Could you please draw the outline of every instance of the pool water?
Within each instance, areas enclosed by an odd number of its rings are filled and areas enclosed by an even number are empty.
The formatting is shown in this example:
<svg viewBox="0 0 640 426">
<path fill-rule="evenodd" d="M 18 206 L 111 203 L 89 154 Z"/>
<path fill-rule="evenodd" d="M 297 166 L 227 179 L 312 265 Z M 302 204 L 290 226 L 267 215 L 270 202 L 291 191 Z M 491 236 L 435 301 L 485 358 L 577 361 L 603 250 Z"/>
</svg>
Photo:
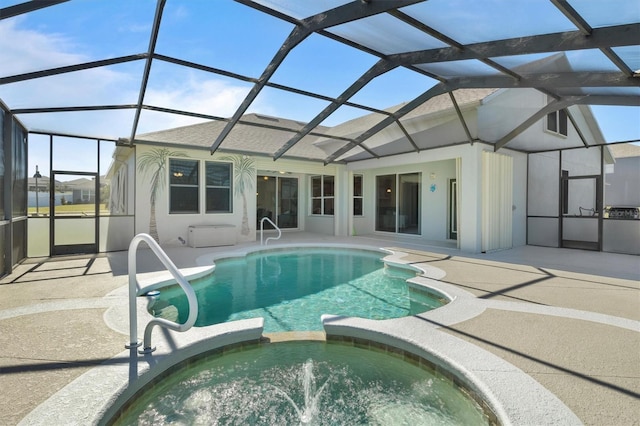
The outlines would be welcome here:
<svg viewBox="0 0 640 426">
<path fill-rule="evenodd" d="M 194 424 L 211 425 L 218 424 L 241 425 L 291 425 L 300 424 L 325 425 L 489 425 L 488 417 L 478 403 L 447 379 L 413 363 L 406 362 L 400 356 L 358 347 L 332 343 L 300 341 L 254 346 L 244 350 L 202 359 L 174 372 L 169 376 L 153 383 L 114 424 L 119 425 Z"/>
<path fill-rule="evenodd" d="M 385 266 L 381 259 L 382 253 L 359 250 L 332 249 L 298 249 L 287 251 L 276 250 L 257 252 L 244 257 L 218 260 L 213 274 L 191 282 L 197 294 L 199 314 L 195 326 L 203 326 L 241 319 L 264 317 L 264 332 L 301 331 L 322 330 L 321 314 L 329 314 L 351 316 L 380 320 L 418 314 L 441 306 L 447 301 L 433 293 L 420 290 L 407 284 L 406 280 L 416 275 L 415 271 Z M 177 286 L 163 289 L 159 298 L 151 310 L 154 315 L 164 316 L 173 311 L 179 322 L 185 322 L 188 315 L 187 298 Z"/>
</svg>

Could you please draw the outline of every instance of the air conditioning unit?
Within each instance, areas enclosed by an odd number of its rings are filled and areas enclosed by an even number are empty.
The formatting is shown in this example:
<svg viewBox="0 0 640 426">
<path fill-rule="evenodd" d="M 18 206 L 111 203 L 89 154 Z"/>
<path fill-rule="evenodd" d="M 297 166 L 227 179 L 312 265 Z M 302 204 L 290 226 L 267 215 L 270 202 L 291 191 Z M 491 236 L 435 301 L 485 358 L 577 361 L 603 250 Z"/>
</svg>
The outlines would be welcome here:
<svg viewBox="0 0 640 426">
<path fill-rule="evenodd" d="M 193 225 L 188 227 L 188 245 L 193 248 L 221 246 L 235 245 L 237 241 L 236 226 L 234 225 L 226 225 Z"/>
</svg>

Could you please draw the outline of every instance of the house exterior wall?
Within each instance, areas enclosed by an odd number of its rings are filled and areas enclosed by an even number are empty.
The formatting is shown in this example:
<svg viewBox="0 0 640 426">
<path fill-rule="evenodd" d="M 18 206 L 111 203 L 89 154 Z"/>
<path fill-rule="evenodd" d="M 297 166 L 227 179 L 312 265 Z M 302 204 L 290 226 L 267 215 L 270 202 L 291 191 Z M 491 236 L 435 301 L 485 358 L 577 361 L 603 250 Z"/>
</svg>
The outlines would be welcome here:
<svg viewBox="0 0 640 426">
<path fill-rule="evenodd" d="M 277 176 L 281 174 L 298 179 L 298 230 L 339 236 L 356 235 L 395 234 L 376 231 L 376 176 L 391 174 L 420 173 L 420 235 L 396 234 L 406 239 L 415 239 L 417 243 L 450 242 L 448 234 L 449 199 L 448 184 L 451 179 L 457 179 L 459 194 L 458 247 L 464 251 L 481 252 L 482 232 L 482 151 L 493 151 L 493 146 L 484 142 L 465 143 L 466 136 L 458 120 L 445 120 L 442 116 L 436 125 L 414 135 L 417 144 L 461 142 L 459 145 L 431 149 L 388 157 L 343 164 L 324 165 L 318 162 L 284 159 L 274 162 L 271 157 L 253 156 L 254 186 L 246 188 L 245 198 L 234 192 L 232 213 L 218 214 L 204 214 L 204 184 L 200 189 L 201 212 L 192 214 L 169 214 L 168 187 L 166 181 L 156 205 L 156 219 L 162 244 L 181 244 L 180 239 L 186 240 L 189 226 L 206 224 L 217 225 L 226 224 L 235 226 L 238 242 L 256 240 L 256 215 L 255 176 L 263 174 Z M 513 157 L 512 244 L 518 246 L 527 244 L 527 225 L 530 233 L 538 218 L 534 216 L 557 215 L 557 199 L 558 185 L 548 185 L 548 164 L 529 174 L 531 163 L 527 155 L 509 147 L 536 139 L 542 141 L 560 136 L 546 133 L 541 122 L 535 124 L 512 140 L 500 153 Z M 546 97 L 535 91 L 497 91 L 474 110 L 464 110 L 465 121 L 473 137 L 498 139 L 527 118 L 546 103 Z M 328 175 L 335 178 L 335 214 L 331 216 L 311 215 L 311 176 Z M 138 169 L 136 173 L 136 199 L 135 232 L 148 232 L 150 216 L 149 206 L 150 182 Z M 353 217 L 353 174 L 363 175 L 363 216 Z M 219 152 L 211 157 L 208 151 L 182 148 L 189 158 L 200 160 L 202 168 L 205 161 L 228 161 L 229 155 Z M 575 153 L 566 158 L 567 163 L 592 163 L 592 154 Z M 241 233 L 243 203 L 245 199 L 250 233 Z M 150 145 L 138 144 L 137 157 L 151 149 Z M 565 139 L 576 138 L 578 134 L 569 132 Z M 549 201 L 549 194 L 555 197 L 556 201 Z M 538 107 L 529 107 L 537 102 Z"/>
<path fill-rule="evenodd" d="M 560 172 L 566 170 L 570 177 L 585 176 L 600 176 L 602 172 L 601 150 L 597 148 L 557 151 L 558 148 L 580 145 L 584 142 L 571 121 L 567 121 L 567 136 L 546 130 L 546 115 L 524 130 L 507 143 L 499 152 L 504 152 L 505 148 L 534 147 L 542 151 L 552 149 L 556 151 L 542 152 L 529 155 L 529 161 L 514 163 L 514 177 L 514 181 L 528 182 L 524 192 L 514 191 L 514 197 L 526 197 L 526 215 L 522 216 L 523 211 L 518 209 L 518 204 L 523 203 L 514 199 L 514 215 L 527 222 L 527 234 L 514 235 L 514 245 L 526 235 L 529 244 L 556 247 L 560 246 L 559 235 L 562 228 L 559 215 L 560 207 Z M 484 100 L 478 110 L 480 139 L 490 141 L 499 141 L 549 103 L 546 95 L 531 89 L 500 90 Z M 589 110 L 576 106 L 568 109 L 579 129 L 586 143 L 600 143 L 602 138 Z M 519 232 L 519 228 L 514 227 L 514 232 Z M 529 170 L 523 176 L 523 170 Z"/>
<path fill-rule="evenodd" d="M 279 159 L 275 163 L 271 157 L 256 157 L 256 163 L 257 173 L 276 176 L 286 172 L 285 177 L 294 177 L 298 179 L 298 229 L 328 235 L 346 235 L 346 230 L 336 230 L 336 224 L 342 223 L 344 212 L 334 214 L 334 216 L 321 216 L 311 214 L 310 201 L 310 180 L 311 176 L 326 175 L 336 177 L 335 192 L 336 203 L 345 197 L 344 176 L 340 182 L 338 178 L 344 171 L 344 166 L 338 165 L 323 165 L 323 163 L 285 159 Z M 256 211 L 255 207 L 251 212 L 255 220 Z M 343 208 L 339 202 L 334 209 Z"/>
<path fill-rule="evenodd" d="M 420 197 L 421 205 L 420 214 L 421 232 L 420 237 L 426 240 L 443 241 L 448 240 L 447 236 L 448 180 L 456 178 L 455 159 L 444 160 L 424 163 L 419 163 L 380 167 L 368 170 L 364 169 L 354 170 L 354 174 L 362 174 L 364 187 L 363 194 L 363 216 L 354 219 L 355 234 L 359 235 L 376 233 L 375 229 L 376 199 L 376 176 L 392 174 L 421 173 L 421 188 Z M 406 234 L 407 238 L 414 236 Z M 431 185 L 435 185 L 432 192 Z"/>
<path fill-rule="evenodd" d="M 513 151 L 507 150 L 500 150 L 501 153 L 513 156 L 513 183 L 514 187 L 513 194 L 513 220 L 514 226 L 512 231 L 513 245 L 515 247 L 522 246 L 527 244 L 527 231 L 526 227 L 527 215 L 527 195 L 528 191 L 527 178 L 528 174 L 527 155 Z"/>
<path fill-rule="evenodd" d="M 380 160 L 370 160 L 348 164 L 347 169 L 353 174 L 362 174 L 364 179 L 364 213 L 362 217 L 354 217 L 352 230 L 355 235 L 372 234 L 390 234 L 375 231 L 375 176 L 388 174 L 417 172 L 421 173 L 421 235 L 398 234 L 408 238 L 412 238 L 419 242 L 427 243 L 448 240 L 447 230 L 448 204 L 448 180 L 457 178 L 456 157 L 461 160 L 459 189 L 460 195 L 458 234 L 460 248 L 465 251 L 476 252 L 481 251 L 481 184 L 482 180 L 481 167 L 482 150 L 493 150 L 485 144 L 477 143 L 443 148 L 385 158 L 385 167 L 380 167 Z M 526 155 L 512 150 L 504 150 L 500 152 L 514 158 L 513 197 L 513 246 L 526 245 Z M 435 184 L 435 191 L 430 190 Z"/>
<path fill-rule="evenodd" d="M 475 252 L 480 251 L 480 156 L 483 149 L 482 144 L 443 148 L 387 158 L 383 167 L 375 160 L 339 165 L 324 166 L 320 163 L 290 160 L 280 160 L 274 163 L 270 158 L 254 157 L 254 175 L 285 172 L 286 176 L 298 178 L 299 230 L 330 235 L 352 235 L 375 234 L 375 179 L 377 175 L 411 173 L 416 172 L 421 174 L 420 212 L 421 228 L 420 235 L 400 234 L 423 242 L 448 241 L 448 181 L 457 177 L 455 158 L 462 158 L 459 187 L 461 194 L 459 230 L 460 249 Z M 242 209 L 243 197 L 233 192 L 233 213 L 215 214 L 204 213 L 204 186 L 200 188 L 200 212 L 191 214 L 169 214 L 168 185 L 168 176 L 165 176 L 165 184 L 158 194 L 155 212 L 160 242 L 165 245 L 181 245 L 180 238 L 187 242 L 189 225 L 232 225 L 236 226 L 237 242 L 256 240 L 256 207 L 255 186 L 247 189 L 246 196 L 248 220 L 250 231 L 247 235 L 241 235 Z M 320 216 L 310 214 L 310 178 L 315 175 L 330 175 L 335 177 L 335 216 Z M 136 197 L 135 233 L 149 232 L 151 187 L 149 177 L 137 170 L 135 187 Z M 364 176 L 363 189 L 364 200 L 362 217 L 352 217 L 352 176 L 355 172 Z M 219 152 L 212 156 L 200 150 L 183 149 L 189 159 L 201 160 L 201 170 L 205 161 L 224 161 L 229 156 Z M 522 239 L 515 236 L 524 234 L 524 222 L 520 231 L 517 218 L 514 223 L 514 244 L 520 244 Z M 137 156 L 154 147 L 146 145 L 137 145 Z"/>
<path fill-rule="evenodd" d="M 252 232 L 242 235 L 243 209 L 244 198 L 232 188 L 232 199 L 233 205 L 231 213 L 205 213 L 205 198 L 206 186 L 204 182 L 204 161 L 214 161 L 231 162 L 229 154 L 217 153 L 211 157 L 207 151 L 183 148 L 172 150 L 182 152 L 187 156 L 171 156 L 171 158 L 198 160 L 200 168 L 199 177 L 199 213 L 169 214 L 169 190 L 168 163 L 163 178 L 163 184 L 160 186 L 155 207 L 155 211 L 159 240 L 162 245 L 184 245 L 180 240 L 188 241 L 189 226 L 200 225 L 231 225 L 235 226 L 238 242 L 255 240 L 255 210 L 256 206 L 255 187 L 255 169 L 254 167 L 252 185 L 245 188 L 247 206 L 248 222 Z M 150 202 L 151 186 L 150 173 L 143 173 L 139 170 L 140 156 L 149 151 L 158 148 L 147 145 L 139 144 L 136 149 L 138 168 L 136 175 L 135 233 L 149 232 L 151 215 Z"/>
<path fill-rule="evenodd" d="M 238 154 L 215 153 L 212 157 L 208 151 L 189 149 L 173 149 L 185 153 L 188 157 L 170 157 L 174 158 L 186 158 L 200 161 L 200 213 L 182 214 L 169 214 L 168 169 L 164 178 L 164 185 L 158 194 L 155 213 L 160 243 L 164 245 L 182 245 L 181 239 L 188 242 L 189 226 L 202 225 L 234 225 L 237 242 L 254 241 L 260 238 L 256 214 L 257 203 L 255 178 L 259 175 L 282 176 L 298 178 L 298 229 L 302 230 L 330 235 L 347 235 L 346 219 L 345 184 L 347 177 L 343 165 L 329 165 L 324 167 L 323 163 L 282 159 L 275 162 L 269 157 L 248 156 L 253 163 L 253 176 L 251 184 L 245 188 L 245 197 L 233 190 L 233 211 L 229 213 L 205 213 L 204 202 L 206 189 L 203 183 L 205 161 L 230 161 L 229 158 Z M 311 215 L 310 210 L 310 177 L 316 175 L 330 175 L 336 177 L 336 214 L 332 216 Z M 151 184 L 149 176 L 137 170 L 135 187 L 136 197 L 135 233 L 150 232 L 150 202 Z M 245 200 L 249 230 L 246 234 L 242 234 L 243 206 Z M 136 154 L 138 158 L 144 153 L 155 148 L 149 145 L 138 144 Z"/>
<path fill-rule="evenodd" d="M 546 95 L 533 89 L 518 89 L 506 90 L 502 89 L 486 98 L 478 109 L 479 131 L 479 139 L 486 141 L 498 141 L 549 103 Z M 536 150 L 554 150 L 572 147 L 582 144 L 574 127 L 569 122 L 567 136 L 557 134 L 546 130 L 546 120 L 543 118 L 529 127 L 508 143 L 506 147 L 516 149 L 535 146 Z M 588 126 L 584 125 L 584 119 L 582 113 L 578 107 L 570 107 L 571 112 L 588 142 L 592 142 L 597 139 Z"/>
</svg>

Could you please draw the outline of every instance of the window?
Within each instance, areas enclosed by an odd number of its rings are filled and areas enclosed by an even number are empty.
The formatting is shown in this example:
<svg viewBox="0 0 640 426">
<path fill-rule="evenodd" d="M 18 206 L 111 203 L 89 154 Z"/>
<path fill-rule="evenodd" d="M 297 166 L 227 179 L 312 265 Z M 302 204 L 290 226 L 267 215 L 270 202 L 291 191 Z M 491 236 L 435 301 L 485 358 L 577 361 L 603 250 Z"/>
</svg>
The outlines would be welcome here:
<svg viewBox="0 0 640 426">
<path fill-rule="evenodd" d="M 353 180 L 353 216 L 363 216 L 363 175 L 354 175 Z"/>
<path fill-rule="evenodd" d="M 547 129 L 548 131 L 566 136 L 568 135 L 567 111 L 564 109 L 547 114 Z"/>
<path fill-rule="evenodd" d="M 312 209 L 312 214 L 317 215 L 334 215 L 334 177 L 322 175 L 323 176 L 315 176 L 311 177 L 311 191 L 312 197 L 311 201 Z"/>
<path fill-rule="evenodd" d="M 199 160 L 173 159 L 169 159 L 169 184 L 170 188 L 169 201 L 169 213 L 173 214 L 178 213 L 199 213 L 199 178 L 198 174 L 199 164 Z"/>
<path fill-rule="evenodd" d="M 223 162 L 205 162 L 206 172 L 206 213 L 231 213 L 233 209 L 232 200 L 232 164 Z"/>
</svg>

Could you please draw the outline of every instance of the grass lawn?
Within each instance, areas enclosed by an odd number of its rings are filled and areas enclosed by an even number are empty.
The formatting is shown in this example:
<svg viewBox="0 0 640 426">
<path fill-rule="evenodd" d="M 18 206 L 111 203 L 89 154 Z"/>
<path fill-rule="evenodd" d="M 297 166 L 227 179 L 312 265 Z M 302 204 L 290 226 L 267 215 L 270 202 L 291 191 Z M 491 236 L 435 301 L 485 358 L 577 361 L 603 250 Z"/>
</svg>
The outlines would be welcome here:
<svg viewBox="0 0 640 426">
<path fill-rule="evenodd" d="M 87 215 L 94 216 L 94 204 L 69 204 L 63 205 L 55 206 L 56 215 Z M 46 207 L 39 207 L 37 210 L 40 216 L 49 216 L 50 212 L 50 208 L 47 205 Z M 101 215 L 108 215 L 109 211 L 103 203 L 99 205 Z M 28 207 L 28 216 L 36 216 L 36 207 Z"/>
</svg>

